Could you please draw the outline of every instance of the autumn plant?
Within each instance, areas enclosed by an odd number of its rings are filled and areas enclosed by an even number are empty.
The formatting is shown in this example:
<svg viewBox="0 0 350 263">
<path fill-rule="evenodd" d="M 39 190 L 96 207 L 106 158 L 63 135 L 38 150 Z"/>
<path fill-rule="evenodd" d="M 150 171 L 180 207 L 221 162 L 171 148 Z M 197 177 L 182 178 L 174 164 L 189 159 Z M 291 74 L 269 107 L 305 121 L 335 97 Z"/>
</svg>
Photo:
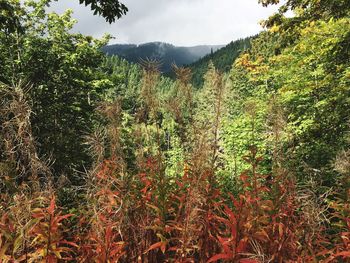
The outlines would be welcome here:
<svg viewBox="0 0 350 263">
<path fill-rule="evenodd" d="M 332 262 L 349 260 L 350 228 L 348 198 L 347 191 L 340 192 L 337 196 L 331 188 L 320 196 L 317 192 L 317 184 L 312 177 L 303 184 L 298 183 L 295 174 L 285 166 L 284 142 L 287 138 L 283 109 L 279 105 L 275 97 L 271 101 L 267 133 L 269 137 L 270 165 L 266 170 L 266 155 L 255 143 L 257 104 L 253 101 L 244 105 L 250 118 L 250 145 L 242 158 L 248 167 L 236 178 L 230 177 L 235 185 L 235 191 L 229 192 L 222 186 L 220 169 L 225 165 L 222 141 L 223 115 L 226 110 L 225 95 L 227 91 L 224 78 L 213 66 L 205 77 L 205 89 L 193 93 L 189 82 L 190 72 L 186 69 L 174 67 L 179 80 L 175 83 L 176 92 L 164 97 L 159 95 L 167 92 L 158 89 L 162 80 L 155 62 L 148 62 L 143 69 L 143 77 L 137 109 L 126 112 L 121 98 L 100 103 L 96 110 L 102 120 L 92 133 L 84 137 L 93 161 L 82 177 L 83 182 L 78 191 L 82 199 L 76 207 L 66 209 L 53 189 L 58 185 L 53 179 L 48 167 L 38 156 L 30 125 L 30 105 L 20 87 L 13 88 L 5 86 L 1 103 L 2 120 L 1 135 L 5 139 L 1 146 L 4 151 L 1 161 L 0 172 L 2 189 L 0 203 L 0 262 L 145 262 L 149 263 L 162 262 L 235 262 L 239 263 L 296 262 Z M 348 169 L 348 153 L 344 150 L 335 161 L 335 167 L 342 175 L 339 181 L 347 183 Z M 172 151 L 181 152 L 181 157 L 171 166 Z M 165 123 L 165 119 L 173 124 Z"/>
</svg>

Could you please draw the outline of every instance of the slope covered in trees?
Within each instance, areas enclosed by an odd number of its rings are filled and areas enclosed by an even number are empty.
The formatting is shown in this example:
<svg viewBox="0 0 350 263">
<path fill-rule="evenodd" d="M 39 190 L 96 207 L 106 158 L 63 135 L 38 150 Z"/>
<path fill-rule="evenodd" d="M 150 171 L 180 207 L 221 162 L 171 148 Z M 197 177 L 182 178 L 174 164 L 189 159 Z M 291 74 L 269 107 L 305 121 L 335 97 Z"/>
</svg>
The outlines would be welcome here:
<svg viewBox="0 0 350 263">
<path fill-rule="evenodd" d="M 192 70 L 192 82 L 195 87 L 199 87 L 203 86 L 204 80 L 204 76 L 208 69 L 209 63 L 212 62 L 217 70 L 221 72 L 227 72 L 231 70 L 232 64 L 239 55 L 243 52 L 250 48 L 250 42 L 254 37 L 247 37 L 247 38 L 234 41 L 216 51 L 211 53 L 207 55 L 195 62 L 187 66 Z"/>
<path fill-rule="evenodd" d="M 160 71 L 167 74 L 171 71 L 172 65 L 175 64 L 181 66 L 192 63 L 211 52 L 216 50 L 222 47 L 221 45 L 207 45 L 188 47 L 178 47 L 170 44 L 159 42 L 152 42 L 139 45 L 123 44 L 118 44 L 105 46 L 102 50 L 109 55 L 117 55 L 125 59 L 130 62 L 135 63 L 139 63 L 143 60 L 147 60 L 147 59 L 159 61 L 160 65 Z"/>
<path fill-rule="evenodd" d="M 250 48 L 250 42 L 255 37 L 249 37 L 244 39 L 240 39 L 232 42 L 216 51 L 210 53 L 205 56 L 197 61 L 187 66 L 192 70 L 193 77 L 192 78 L 192 82 L 195 87 L 201 87 L 204 82 L 204 76 L 208 69 L 209 62 L 212 62 L 217 69 L 221 72 L 227 72 L 231 69 L 233 61 L 240 55 L 240 53 L 245 51 Z"/>
<path fill-rule="evenodd" d="M 218 70 L 213 62 L 208 63 L 202 86 L 194 88 L 191 82 L 192 74 L 190 68 L 174 67 L 175 80 L 162 76 L 156 61 L 143 61 L 140 65 L 130 64 L 122 58 L 105 56 L 100 49 L 109 39 L 98 40 L 70 32 L 73 22 L 70 11 L 62 15 L 45 13 L 46 1 L 28 1 L 10 0 L 1 14 L 0 41 L 0 99 L 0 262 L 7 262 L 240 262 L 349 262 L 350 258 L 350 40 L 350 9 L 348 1 L 286 1 L 278 13 L 265 22 L 266 30 L 251 41 L 250 48 L 233 57 L 229 71 Z M 289 18 L 283 16 L 291 8 L 296 16 Z M 264 5 L 273 4 L 279 1 L 260 1 Z"/>
</svg>

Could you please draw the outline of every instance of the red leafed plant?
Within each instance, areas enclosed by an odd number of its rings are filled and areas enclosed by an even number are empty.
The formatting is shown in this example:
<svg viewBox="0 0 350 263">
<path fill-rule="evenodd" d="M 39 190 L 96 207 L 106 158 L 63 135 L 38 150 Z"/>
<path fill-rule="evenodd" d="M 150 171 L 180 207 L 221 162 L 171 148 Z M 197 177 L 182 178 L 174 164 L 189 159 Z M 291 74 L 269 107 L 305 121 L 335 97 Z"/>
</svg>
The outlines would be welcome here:
<svg viewBox="0 0 350 263">
<path fill-rule="evenodd" d="M 16 233 L 16 227 L 11 221 L 7 214 L 5 214 L 1 217 L 0 226 L 0 262 L 9 262 L 14 259 L 12 254 L 7 252 L 10 250 L 14 250 L 10 248 L 13 246 L 15 239 L 14 233 Z"/>
<path fill-rule="evenodd" d="M 61 213 L 56 211 L 56 205 L 55 196 L 51 196 L 50 205 L 46 208 L 35 208 L 32 215 L 34 225 L 30 231 L 29 234 L 33 239 L 32 243 L 33 249 L 29 256 L 32 262 L 42 262 L 53 263 L 58 262 L 61 260 L 73 260 L 73 247 L 78 247 L 75 243 L 64 239 L 64 234 L 69 230 L 63 226 L 63 221 L 73 216 L 72 214 L 61 215 Z"/>
<path fill-rule="evenodd" d="M 63 260 L 67 261 L 73 259 L 74 249 L 78 246 L 73 242 L 66 240 L 67 233 L 70 230 L 68 226 L 62 223 L 73 215 L 69 214 L 63 216 L 60 212 L 56 212 L 56 208 L 55 195 L 48 199 L 45 194 L 29 198 L 25 195 L 20 194 L 14 196 L 11 205 L 9 205 L 7 212 L 3 214 L 0 223 L 0 262 L 58 262 Z"/>
<path fill-rule="evenodd" d="M 87 198 L 90 202 L 83 212 L 78 225 L 78 235 L 76 238 L 79 245 L 78 258 L 80 262 L 93 262 L 100 263 L 109 261 L 114 262 L 118 262 L 125 253 L 124 247 L 126 243 L 122 240 L 121 233 L 121 219 L 120 214 L 122 206 L 118 184 L 119 182 L 116 176 L 117 166 L 116 161 L 113 157 L 112 159 L 104 161 L 92 175 L 91 188 Z"/>
<path fill-rule="evenodd" d="M 171 209 L 170 220 L 167 221 L 167 231 L 170 237 L 169 248 L 169 255 L 177 262 L 205 262 L 218 250 L 218 246 L 213 236 L 216 230 L 211 216 L 216 209 L 220 206 L 221 201 L 220 194 L 212 180 L 213 174 L 209 171 L 205 171 L 201 174 L 197 174 L 190 169 L 186 169 L 182 178 L 177 183 L 177 188 L 171 198 Z"/>
<path fill-rule="evenodd" d="M 331 206 L 335 211 L 333 214 L 334 224 L 340 231 L 334 235 L 332 240 L 333 246 L 331 249 L 322 250 L 321 254 L 326 254 L 330 255 L 326 258 L 325 262 L 333 262 L 343 260 L 340 262 L 350 262 L 350 203 L 343 203 L 340 199 L 336 202 L 332 202 Z"/>
<path fill-rule="evenodd" d="M 225 260 L 237 262 L 259 262 L 255 258 L 252 248 L 251 243 L 256 238 L 266 239 L 266 234 L 263 230 L 263 226 L 265 225 L 265 218 L 264 211 L 262 207 L 265 201 L 261 198 L 267 195 L 269 189 L 262 184 L 263 176 L 257 172 L 257 167 L 259 160 L 256 156 L 256 149 L 252 148 L 249 156 L 244 158 L 251 164 L 251 170 L 245 172 L 240 176 L 244 191 L 237 198 L 230 194 L 230 204 L 223 204 L 223 210 L 221 214 L 213 215 L 213 219 L 217 222 L 218 228 L 220 229 L 219 233 L 216 237 L 222 249 L 222 252 L 210 258 L 209 262 L 215 262 L 219 260 Z"/>
<path fill-rule="evenodd" d="M 101 263 L 109 261 L 114 262 L 118 262 L 125 253 L 124 246 L 125 245 L 123 241 L 120 241 L 120 236 L 114 227 L 114 224 L 102 215 L 99 215 L 95 220 L 89 227 L 89 231 L 80 237 L 81 245 L 79 251 L 79 262 L 92 262 Z M 79 225 L 83 228 L 83 223 Z"/>
<path fill-rule="evenodd" d="M 256 156 L 257 152 L 254 146 L 245 160 L 251 164 L 251 169 L 243 173 L 240 177 L 244 191 L 237 197 L 230 195 L 230 203 L 223 205 L 223 212 L 212 216 L 216 221 L 221 233 L 216 237 L 222 248 L 222 252 L 212 257 L 208 262 L 215 262 L 219 260 L 225 260 L 237 262 L 297 262 L 301 251 L 299 229 L 303 223 L 302 217 L 297 212 L 297 204 L 295 199 L 294 182 L 286 177 L 279 176 L 276 174 L 274 179 L 267 181 L 265 176 L 257 172 L 258 164 L 262 159 Z"/>
</svg>

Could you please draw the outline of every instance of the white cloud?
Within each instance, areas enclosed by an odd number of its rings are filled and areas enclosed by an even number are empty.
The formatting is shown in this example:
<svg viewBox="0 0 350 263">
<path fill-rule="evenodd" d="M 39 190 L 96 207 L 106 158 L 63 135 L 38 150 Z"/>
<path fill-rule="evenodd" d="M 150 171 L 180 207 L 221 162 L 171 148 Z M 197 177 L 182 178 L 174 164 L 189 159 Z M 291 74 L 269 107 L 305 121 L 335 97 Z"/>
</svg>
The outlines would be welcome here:
<svg viewBox="0 0 350 263">
<path fill-rule="evenodd" d="M 122 1 L 129 9 L 127 15 L 110 26 L 103 18 L 93 15 L 89 8 L 79 4 L 79 0 L 61 0 L 53 3 L 50 9 L 60 13 L 69 8 L 73 9 L 74 13 L 73 17 L 79 21 L 73 30 L 96 37 L 100 37 L 105 33 L 109 33 L 117 38 L 111 41 L 114 43 L 142 43 L 156 41 L 160 41 L 170 43 L 177 45 L 188 46 L 202 44 L 226 44 L 233 40 L 255 34 L 262 30 L 259 21 L 266 18 L 274 12 L 278 8 L 274 7 L 265 8 L 258 4 L 258 0 L 126 0 Z"/>
</svg>

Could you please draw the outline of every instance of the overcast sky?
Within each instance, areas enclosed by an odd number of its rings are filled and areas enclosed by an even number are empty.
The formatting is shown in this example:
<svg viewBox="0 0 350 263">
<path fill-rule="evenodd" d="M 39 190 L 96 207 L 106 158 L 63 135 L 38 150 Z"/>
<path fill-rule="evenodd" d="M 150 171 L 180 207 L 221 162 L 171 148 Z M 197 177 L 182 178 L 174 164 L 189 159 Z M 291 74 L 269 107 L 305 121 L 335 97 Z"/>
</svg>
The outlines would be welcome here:
<svg viewBox="0 0 350 263">
<path fill-rule="evenodd" d="M 103 18 L 93 15 L 89 8 L 79 4 L 79 0 L 61 0 L 52 4 L 51 9 L 61 14 L 66 8 L 71 8 L 74 12 L 74 16 L 78 21 L 74 31 L 79 32 L 97 37 L 101 37 L 105 33 L 111 33 L 115 38 L 110 43 L 131 43 L 138 44 L 147 42 L 160 41 L 182 46 L 188 46 L 204 44 L 226 44 L 233 40 L 244 37 L 256 34 L 262 30 L 259 21 L 266 18 L 276 11 L 276 7 L 265 8 L 258 4 L 258 0 L 121 0 L 129 9 L 127 15 L 110 26 Z"/>
</svg>

